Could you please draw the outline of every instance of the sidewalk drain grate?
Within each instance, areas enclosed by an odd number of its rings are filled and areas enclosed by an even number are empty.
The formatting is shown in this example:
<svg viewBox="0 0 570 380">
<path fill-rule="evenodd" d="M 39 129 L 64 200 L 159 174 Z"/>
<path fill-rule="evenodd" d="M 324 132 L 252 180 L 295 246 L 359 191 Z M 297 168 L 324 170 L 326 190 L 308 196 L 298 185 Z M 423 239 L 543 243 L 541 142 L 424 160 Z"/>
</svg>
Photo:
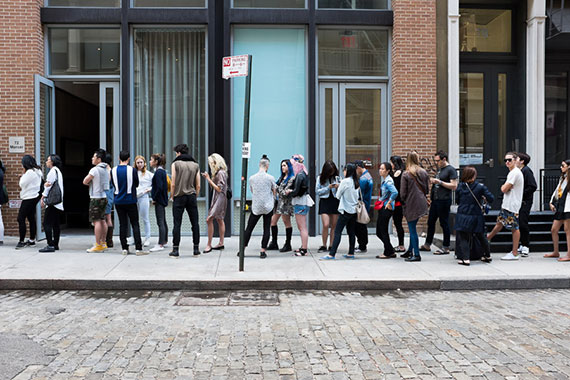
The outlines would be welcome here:
<svg viewBox="0 0 570 380">
<path fill-rule="evenodd" d="M 261 292 L 239 291 L 234 292 L 220 291 L 197 291 L 193 292 L 183 292 L 176 300 L 174 306 L 279 306 L 280 303 L 278 294 L 274 292 Z"/>
</svg>

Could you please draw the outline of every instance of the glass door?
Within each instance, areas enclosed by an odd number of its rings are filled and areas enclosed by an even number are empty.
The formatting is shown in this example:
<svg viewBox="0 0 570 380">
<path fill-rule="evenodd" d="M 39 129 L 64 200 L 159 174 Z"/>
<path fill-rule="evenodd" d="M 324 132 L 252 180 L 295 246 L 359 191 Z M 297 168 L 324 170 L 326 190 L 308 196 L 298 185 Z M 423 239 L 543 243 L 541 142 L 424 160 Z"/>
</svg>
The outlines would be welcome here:
<svg viewBox="0 0 570 380">
<path fill-rule="evenodd" d="M 320 99 L 319 116 L 319 171 L 326 160 L 333 160 L 341 172 L 346 164 L 358 160 L 363 160 L 374 180 L 375 188 L 373 192 L 373 198 L 377 197 L 377 188 L 380 182 L 378 171 L 380 163 L 389 158 L 389 137 L 387 125 L 387 85 L 383 83 L 340 83 L 321 83 L 319 90 Z M 372 219 L 370 225 L 375 225 L 375 215 Z"/>
<path fill-rule="evenodd" d="M 101 82 L 99 88 L 99 146 L 109 152 L 113 158 L 113 165 L 118 164 L 118 156 L 120 149 L 120 107 L 119 82 Z"/>
<path fill-rule="evenodd" d="M 35 154 L 37 162 L 42 167 L 48 155 L 56 153 L 55 136 L 55 95 L 53 82 L 39 75 L 35 75 L 34 85 L 35 101 Z M 43 217 L 43 209 L 38 201 L 36 216 L 37 230 L 37 240 L 45 239 L 45 234 L 42 223 Z"/>
</svg>

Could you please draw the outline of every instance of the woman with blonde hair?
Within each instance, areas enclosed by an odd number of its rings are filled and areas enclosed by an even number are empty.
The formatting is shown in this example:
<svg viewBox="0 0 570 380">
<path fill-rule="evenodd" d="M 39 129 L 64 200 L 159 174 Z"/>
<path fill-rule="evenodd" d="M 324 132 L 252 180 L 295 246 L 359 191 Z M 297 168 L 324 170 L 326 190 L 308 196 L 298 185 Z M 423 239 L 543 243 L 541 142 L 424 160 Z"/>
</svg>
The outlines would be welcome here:
<svg viewBox="0 0 570 380">
<path fill-rule="evenodd" d="M 416 152 L 412 152 L 407 155 L 406 164 L 406 170 L 402 176 L 401 189 L 400 195 L 404 203 L 404 215 L 407 221 L 410 237 L 410 245 L 413 250 L 412 254 L 406 258 L 406 261 L 421 261 L 419 250 L 419 240 L 416 228 L 419 218 L 427 214 L 428 208 L 429 175 L 419 164 L 419 156 Z"/>
<path fill-rule="evenodd" d="M 208 241 L 204 253 L 208 253 L 214 250 L 220 250 L 224 249 L 225 222 L 224 221 L 227 205 L 227 166 L 223 157 L 216 153 L 208 156 L 208 162 L 213 180 L 207 172 L 202 173 L 202 175 L 213 189 L 213 196 L 208 216 L 206 221 L 208 226 Z M 217 246 L 212 247 L 212 242 L 214 231 L 214 219 L 217 221 L 219 229 L 219 242 Z"/>
<path fill-rule="evenodd" d="M 142 221 L 144 228 L 145 236 L 143 246 L 150 246 L 151 228 L 149 214 L 151 198 L 150 197 L 150 193 L 152 189 L 152 182 L 153 174 L 147 168 L 146 159 L 140 155 L 136 155 L 134 163 L 134 167 L 137 171 L 139 179 L 139 185 L 137 188 L 137 204 L 140 218 Z"/>
</svg>

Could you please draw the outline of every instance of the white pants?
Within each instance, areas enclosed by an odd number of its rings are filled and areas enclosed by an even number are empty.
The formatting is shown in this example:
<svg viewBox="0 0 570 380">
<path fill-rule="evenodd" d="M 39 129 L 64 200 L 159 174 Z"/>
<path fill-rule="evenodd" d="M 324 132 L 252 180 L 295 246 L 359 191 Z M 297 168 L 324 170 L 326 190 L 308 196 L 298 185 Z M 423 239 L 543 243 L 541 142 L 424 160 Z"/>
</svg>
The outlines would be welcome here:
<svg viewBox="0 0 570 380">
<path fill-rule="evenodd" d="M 137 201 L 139 216 L 144 227 L 144 240 L 150 239 L 151 235 L 151 226 L 149 216 L 150 203 L 150 199 L 148 195 L 142 195 Z"/>
<path fill-rule="evenodd" d="M 0 241 L 4 242 L 4 226 L 3 219 L 1 211 L 1 205 L 0 208 Z"/>
</svg>

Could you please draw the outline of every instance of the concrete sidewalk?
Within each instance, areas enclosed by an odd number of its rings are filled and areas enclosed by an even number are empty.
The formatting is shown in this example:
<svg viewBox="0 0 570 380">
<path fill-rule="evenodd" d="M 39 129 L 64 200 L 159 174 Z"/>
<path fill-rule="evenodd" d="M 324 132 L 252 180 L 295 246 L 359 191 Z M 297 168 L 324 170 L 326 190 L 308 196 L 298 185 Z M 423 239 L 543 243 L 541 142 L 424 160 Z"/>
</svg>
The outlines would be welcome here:
<svg viewBox="0 0 570 380">
<path fill-rule="evenodd" d="M 92 245 L 93 236 L 63 236 L 60 244 L 62 250 L 52 254 L 41 254 L 36 251 L 45 245 L 41 241 L 36 248 L 14 249 L 17 239 L 8 237 L 0 248 L 0 289 L 107 289 L 111 290 L 144 289 L 168 290 L 185 289 L 204 290 L 285 289 L 372 290 L 412 289 L 514 289 L 537 288 L 570 288 L 570 264 L 542 258 L 543 253 L 532 252 L 530 257 L 514 262 L 500 261 L 501 254 L 494 254 L 492 263 L 473 262 L 470 267 L 459 266 L 452 255 L 438 256 L 424 252 L 420 263 L 408 263 L 401 259 L 378 260 L 374 257 L 382 252 L 380 240 L 371 235 L 367 254 L 358 254 L 355 260 L 343 259 L 348 243 L 345 235 L 335 261 L 319 261 L 320 254 L 316 252 L 321 242 L 320 237 L 310 238 L 308 256 L 295 258 L 291 253 L 268 252 L 268 259 L 259 259 L 260 237 L 253 237 L 246 252 L 245 272 L 238 272 L 238 237 L 227 238 L 225 242 L 226 249 L 194 257 L 191 252 L 192 243 L 189 237 L 182 238 L 180 259 L 168 258 L 169 249 L 146 256 L 122 255 L 115 236 L 115 247 L 104 253 L 86 253 L 85 249 Z M 300 237 L 293 237 L 293 247 L 299 246 Z M 201 249 L 205 248 L 205 238 L 202 238 Z"/>
</svg>

